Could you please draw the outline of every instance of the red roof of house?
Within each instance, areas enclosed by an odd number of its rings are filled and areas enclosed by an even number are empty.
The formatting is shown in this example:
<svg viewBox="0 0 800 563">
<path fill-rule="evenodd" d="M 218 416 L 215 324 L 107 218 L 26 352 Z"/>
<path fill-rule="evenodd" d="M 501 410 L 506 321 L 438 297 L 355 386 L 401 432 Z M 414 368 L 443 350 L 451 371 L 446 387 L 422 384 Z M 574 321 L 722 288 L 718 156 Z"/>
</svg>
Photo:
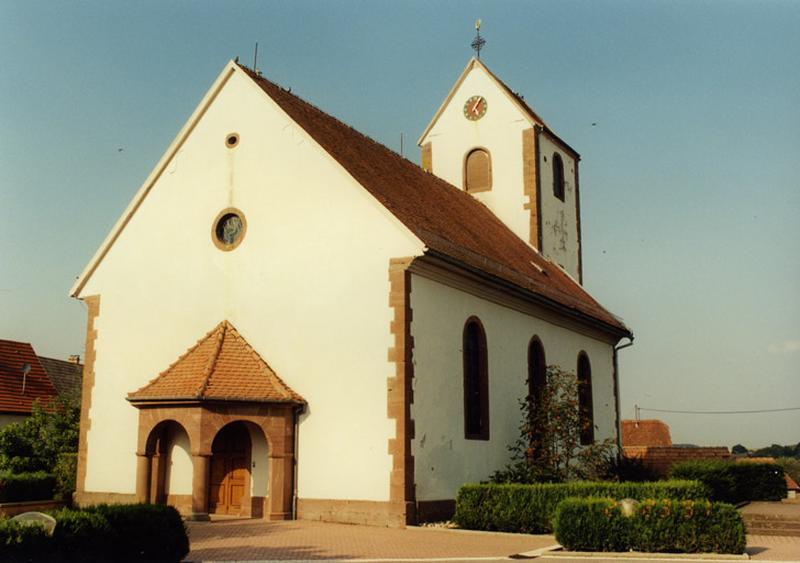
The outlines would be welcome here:
<svg viewBox="0 0 800 563">
<path fill-rule="evenodd" d="M 669 428 L 667 424 L 659 420 L 652 419 L 650 420 L 622 420 L 622 444 L 625 447 L 640 446 L 671 446 L 672 444 Z"/>
<path fill-rule="evenodd" d="M 288 387 L 228 321 L 223 321 L 188 350 L 173 364 L 147 385 L 127 396 L 133 402 L 176 400 L 214 400 L 260 402 L 305 403 L 304 399 Z"/>
<path fill-rule="evenodd" d="M 0 340 L 0 413 L 25 414 L 30 414 L 34 402 L 38 399 L 41 403 L 45 404 L 57 396 L 57 392 L 34 351 L 33 347 L 28 343 L 5 340 Z M 31 367 L 27 375 L 23 375 L 23 367 L 26 363 Z"/>
<path fill-rule="evenodd" d="M 631 335 L 626 326 L 591 297 L 576 281 L 518 237 L 481 202 L 359 132 L 271 82 L 240 65 L 262 90 L 356 179 L 374 197 L 421 240 L 432 254 L 441 254 L 460 263 L 528 291 L 581 317 L 588 317 L 619 336 Z"/>
</svg>

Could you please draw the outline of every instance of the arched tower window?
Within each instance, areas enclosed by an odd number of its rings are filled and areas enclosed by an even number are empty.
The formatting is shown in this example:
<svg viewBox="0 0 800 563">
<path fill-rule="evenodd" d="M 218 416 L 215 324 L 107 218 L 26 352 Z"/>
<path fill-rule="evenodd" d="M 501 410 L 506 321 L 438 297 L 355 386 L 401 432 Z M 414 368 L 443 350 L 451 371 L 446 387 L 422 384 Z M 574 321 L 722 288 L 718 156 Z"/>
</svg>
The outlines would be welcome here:
<svg viewBox="0 0 800 563">
<path fill-rule="evenodd" d="M 480 148 L 476 148 L 469 152 L 465 158 L 464 171 L 464 185 L 465 189 L 468 193 L 472 193 L 490 190 L 492 185 L 491 156 L 487 150 Z"/>
<path fill-rule="evenodd" d="M 463 354 L 465 439 L 489 440 L 489 413 L 487 348 L 485 332 L 478 318 L 472 316 L 465 324 L 463 334 Z"/>
<path fill-rule="evenodd" d="M 580 441 L 581 445 L 589 445 L 594 443 L 594 428 L 591 375 L 591 368 L 589 359 L 585 352 L 581 352 L 578 357 L 577 375 L 578 385 L 578 401 L 580 421 Z"/>
<path fill-rule="evenodd" d="M 564 168 L 562 158 L 558 153 L 554 153 L 552 161 L 553 191 L 554 196 L 562 201 L 565 199 L 564 178 Z"/>
</svg>

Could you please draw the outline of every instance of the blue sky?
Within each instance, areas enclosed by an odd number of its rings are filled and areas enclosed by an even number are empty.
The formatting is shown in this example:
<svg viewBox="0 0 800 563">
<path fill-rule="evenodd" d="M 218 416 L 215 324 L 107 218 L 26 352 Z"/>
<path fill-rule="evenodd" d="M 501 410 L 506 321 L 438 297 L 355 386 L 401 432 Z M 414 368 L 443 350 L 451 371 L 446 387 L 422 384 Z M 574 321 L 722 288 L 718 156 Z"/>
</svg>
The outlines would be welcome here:
<svg viewBox="0 0 800 563">
<path fill-rule="evenodd" d="M 585 285 L 605 306 L 625 319 L 636 335 L 636 345 L 621 352 L 622 416 L 633 417 L 633 405 L 670 410 L 743 410 L 800 407 L 800 56 L 800 3 L 788 1 L 404 2 L 12 2 L 0 0 L 0 325 L 0 338 L 31 341 L 40 354 L 61 357 L 84 351 L 85 307 L 66 295 L 72 283 L 227 60 L 239 55 L 248 64 L 259 41 L 259 66 L 266 76 L 397 151 L 402 132 L 407 156 L 419 161 L 414 143 L 470 57 L 474 20 L 480 16 L 487 44 L 481 59 L 582 154 L 581 177 Z M 800 410 L 748 415 L 687 415 L 642 412 L 669 422 L 675 442 L 756 446 L 800 441 Z"/>
</svg>

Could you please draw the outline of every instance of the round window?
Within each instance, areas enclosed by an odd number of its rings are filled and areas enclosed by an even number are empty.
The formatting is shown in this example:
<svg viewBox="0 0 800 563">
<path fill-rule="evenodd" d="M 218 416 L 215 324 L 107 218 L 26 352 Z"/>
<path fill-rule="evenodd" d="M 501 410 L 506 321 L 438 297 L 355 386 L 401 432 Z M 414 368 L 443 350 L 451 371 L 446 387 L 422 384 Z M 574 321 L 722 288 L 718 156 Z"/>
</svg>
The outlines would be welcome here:
<svg viewBox="0 0 800 563">
<path fill-rule="evenodd" d="M 216 246 L 222 250 L 228 251 L 233 249 L 240 244 L 246 230 L 246 222 L 242 213 L 237 209 L 233 208 L 229 208 L 222 211 L 217 217 L 214 223 L 212 231 L 212 239 Z"/>
</svg>

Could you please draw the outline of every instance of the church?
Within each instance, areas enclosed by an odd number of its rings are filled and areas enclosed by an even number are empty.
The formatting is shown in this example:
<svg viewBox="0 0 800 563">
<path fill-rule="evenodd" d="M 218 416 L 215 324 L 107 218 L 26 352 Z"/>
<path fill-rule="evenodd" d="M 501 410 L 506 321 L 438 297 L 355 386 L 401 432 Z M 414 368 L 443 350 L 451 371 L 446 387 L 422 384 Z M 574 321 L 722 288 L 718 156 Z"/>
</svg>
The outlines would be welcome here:
<svg viewBox="0 0 800 563">
<path fill-rule="evenodd" d="M 507 446 L 518 437 L 519 401 L 543 382 L 546 365 L 557 365 L 578 377 L 583 443 L 619 437 L 619 401 L 616 346 L 633 333 L 583 289 L 578 153 L 478 59 L 472 57 L 419 139 L 422 166 L 413 163 L 234 60 L 224 68 L 70 290 L 88 309 L 76 502 L 168 502 L 194 520 L 220 514 L 275 520 L 294 518 L 398 526 L 449 515 L 460 485 L 485 479 L 509 460 Z"/>
</svg>

